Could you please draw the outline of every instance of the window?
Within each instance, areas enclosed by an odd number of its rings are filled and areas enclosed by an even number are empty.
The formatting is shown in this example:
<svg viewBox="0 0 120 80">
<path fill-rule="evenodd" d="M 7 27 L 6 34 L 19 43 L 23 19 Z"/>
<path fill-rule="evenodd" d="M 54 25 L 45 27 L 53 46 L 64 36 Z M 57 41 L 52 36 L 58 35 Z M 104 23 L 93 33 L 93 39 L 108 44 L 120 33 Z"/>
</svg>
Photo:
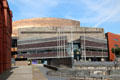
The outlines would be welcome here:
<svg viewBox="0 0 120 80">
<path fill-rule="evenodd" d="M 120 47 L 116 44 L 113 46 L 118 47 Z"/>
<path fill-rule="evenodd" d="M 17 39 L 12 39 L 12 47 L 17 47 Z"/>
<path fill-rule="evenodd" d="M 114 41 L 120 41 L 118 39 L 114 39 Z"/>
<path fill-rule="evenodd" d="M 26 51 L 22 51 L 21 54 L 26 54 L 27 52 Z"/>
</svg>

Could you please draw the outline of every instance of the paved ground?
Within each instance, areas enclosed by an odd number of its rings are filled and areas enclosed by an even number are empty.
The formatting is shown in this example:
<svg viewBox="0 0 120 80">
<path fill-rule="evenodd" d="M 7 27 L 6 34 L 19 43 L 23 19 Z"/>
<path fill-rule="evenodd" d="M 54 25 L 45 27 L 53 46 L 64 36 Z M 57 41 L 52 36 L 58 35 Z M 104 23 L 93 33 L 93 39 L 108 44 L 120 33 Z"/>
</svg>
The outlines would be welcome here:
<svg viewBox="0 0 120 80">
<path fill-rule="evenodd" d="M 13 67 L 12 70 L 5 72 L 1 75 L 0 80 L 32 80 L 32 66 L 21 66 L 17 67 Z"/>
<path fill-rule="evenodd" d="M 44 74 L 44 72 L 40 70 L 42 69 L 38 68 L 41 66 L 42 67 L 44 65 L 33 65 L 32 68 L 33 74 L 32 72 L 33 76 L 33 80 L 48 80 Z"/>
<path fill-rule="evenodd" d="M 42 73 L 38 67 L 38 65 L 33 65 L 31 66 L 24 66 L 14 67 L 9 71 L 4 72 L 1 76 L 0 74 L 0 80 L 47 80 L 47 77 L 46 79 L 43 73 Z"/>
</svg>

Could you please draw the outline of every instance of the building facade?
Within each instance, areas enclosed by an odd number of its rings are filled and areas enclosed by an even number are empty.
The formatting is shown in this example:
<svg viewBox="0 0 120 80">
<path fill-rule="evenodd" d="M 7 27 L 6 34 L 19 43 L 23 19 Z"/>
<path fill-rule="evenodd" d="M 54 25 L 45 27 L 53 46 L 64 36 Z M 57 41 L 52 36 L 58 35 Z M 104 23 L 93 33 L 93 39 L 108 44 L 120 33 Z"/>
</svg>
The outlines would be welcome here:
<svg viewBox="0 0 120 80">
<path fill-rule="evenodd" d="M 62 37 L 57 37 L 41 39 L 21 40 L 23 41 L 19 40 L 18 43 L 18 53 L 19 53 L 17 57 L 18 58 L 28 58 L 35 59 L 56 58 L 60 58 L 71 57 L 73 56 L 75 60 L 84 60 L 86 58 L 87 62 L 88 60 L 95 61 L 108 61 L 108 55 L 107 40 L 105 39 L 101 39 L 89 37 L 79 36 L 81 37 L 77 40 L 73 41 L 73 43 L 71 43 L 67 41 L 67 37 L 65 36 L 60 36 Z M 72 53 L 73 50 L 73 55 Z"/>
<path fill-rule="evenodd" d="M 66 47 L 67 43 L 67 38 L 64 36 L 60 37 L 59 38 L 57 37 L 50 38 L 40 39 L 22 40 L 23 41 L 19 40 L 18 43 L 18 53 L 20 54 L 18 54 L 17 58 L 25 58 L 36 59 L 51 58 L 59 58 L 57 57 L 62 58 L 68 56 L 67 49 L 66 51 L 67 45 Z"/>
<path fill-rule="evenodd" d="M 80 38 L 78 40 L 74 41 L 74 55 L 77 61 L 77 56 L 76 56 L 77 54 L 79 58 L 78 59 L 86 60 L 89 61 L 87 60 L 94 61 L 103 61 L 101 60 L 106 61 L 108 61 L 108 55 L 107 40 L 105 39 L 97 38 L 82 36 L 80 36 Z M 77 49 L 77 53 L 76 51 Z"/>
<path fill-rule="evenodd" d="M 82 36 L 80 37 L 81 49 L 82 53 L 82 57 L 85 56 L 88 58 L 86 59 L 91 59 L 93 62 L 96 57 L 96 61 L 102 61 L 103 58 L 106 62 L 108 59 L 108 54 L 107 41 L 106 39 L 96 38 L 86 37 Z M 87 54 L 84 54 L 84 49 L 86 50 L 85 53 Z"/>
<path fill-rule="evenodd" d="M 106 33 L 107 40 L 108 44 L 109 55 L 109 59 L 110 61 L 114 61 L 116 57 L 114 53 L 112 52 L 112 48 L 115 48 L 120 47 L 120 35 L 108 32 L 109 33 Z"/>
<path fill-rule="evenodd" d="M 72 40 L 80 39 L 79 38 L 79 37 L 84 35 L 85 32 L 86 36 L 93 37 L 105 38 L 104 31 L 104 29 L 102 28 L 94 28 L 84 27 L 80 27 L 80 22 L 75 20 L 66 19 L 58 18 L 35 18 L 31 19 L 27 19 L 13 22 L 13 35 L 16 35 L 17 36 L 19 40 L 26 39 L 39 38 L 43 39 L 41 38 L 47 38 L 61 36 L 67 36 L 68 40 L 69 43 L 71 40 L 71 33 L 72 31 L 72 36 L 73 36 Z"/>
<path fill-rule="evenodd" d="M 0 0 L 0 74 L 11 68 L 11 41 L 12 27 L 12 13 L 9 8 L 7 0 Z"/>
<path fill-rule="evenodd" d="M 81 57 L 82 56 L 83 58 L 83 51 L 81 50 L 80 50 L 82 42 L 80 42 L 80 36 L 82 36 L 86 35 L 87 37 L 98 38 L 105 39 L 104 30 L 103 28 L 99 28 L 81 27 L 80 25 L 80 21 L 72 20 L 68 19 L 56 18 L 35 18 L 31 19 L 27 19 L 13 22 L 13 35 L 17 37 L 18 41 L 18 53 L 19 53 L 17 57 L 20 58 L 36 58 L 38 57 L 39 59 L 43 57 L 59 57 L 59 55 L 63 55 L 63 51 L 64 52 L 66 56 L 75 57 L 73 49 L 78 49 L 82 52 L 80 52 L 82 55 L 78 55 Z M 62 42 L 62 37 L 65 37 L 65 47 L 62 47 L 65 49 L 62 49 L 61 45 L 63 45 Z M 75 40 L 79 40 L 79 44 L 73 42 L 77 41 Z M 54 40 L 56 42 L 53 42 L 53 38 Z M 101 58 L 101 54 L 100 52 L 100 56 Z M 45 53 L 46 55 L 43 54 Z M 93 45 L 92 47 L 94 47 Z"/>
</svg>

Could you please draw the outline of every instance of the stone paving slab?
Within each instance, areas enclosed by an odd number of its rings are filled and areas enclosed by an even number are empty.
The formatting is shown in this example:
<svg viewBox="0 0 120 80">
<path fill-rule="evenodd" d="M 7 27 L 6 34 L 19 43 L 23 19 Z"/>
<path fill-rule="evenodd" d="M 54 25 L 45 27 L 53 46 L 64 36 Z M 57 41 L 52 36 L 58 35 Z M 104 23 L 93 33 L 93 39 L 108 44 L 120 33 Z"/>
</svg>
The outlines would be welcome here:
<svg viewBox="0 0 120 80">
<path fill-rule="evenodd" d="M 40 65 L 34 65 L 32 66 L 33 76 L 33 80 L 48 80 L 44 75 L 44 73 L 40 71 L 39 66 L 42 66 Z"/>
<path fill-rule="evenodd" d="M 4 74 L 0 75 L 0 80 L 48 80 L 44 74 L 43 71 L 41 71 L 39 67 L 42 65 L 32 65 L 30 66 L 24 66 L 12 67 L 12 69 L 3 73 Z"/>
<path fill-rule="evenodd" d="M 13 74 L 6 80 L 32 80 L 32 66 L 19 66 L 19 67 L 13 70 Z"/>
<path fill-rule="evenodd" d="M 21 66 L 17 67 L 13 67 L 12 70 L 7 71 L 5 72 L 1 75 L 0 76 L 0 80 L 32 80 L 32 66 Z"/>
</svg>

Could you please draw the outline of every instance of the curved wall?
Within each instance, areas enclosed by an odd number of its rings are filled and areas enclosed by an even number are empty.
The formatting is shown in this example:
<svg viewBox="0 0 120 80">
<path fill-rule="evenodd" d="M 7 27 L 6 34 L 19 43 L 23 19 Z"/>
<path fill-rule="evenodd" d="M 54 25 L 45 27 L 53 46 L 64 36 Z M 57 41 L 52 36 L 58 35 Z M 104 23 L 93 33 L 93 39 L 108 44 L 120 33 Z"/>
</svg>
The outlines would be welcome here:
<svg viewBox="0 0 120 80">
<path fill-rule="evenodd" d="M 13 35 L 14 35 L 18 36 L 18 28 L 23 28 L 36 27 L 54 27 L 67 26 L 75 26 L 73 27 L 77 26 L 80 26 L 80 21 L 72 20 L 68 19 L 56 18 L 34 18 L 30 19 L 26 19 L 13 22 L 12 26 L 13 24 Z"/>
</svg>

